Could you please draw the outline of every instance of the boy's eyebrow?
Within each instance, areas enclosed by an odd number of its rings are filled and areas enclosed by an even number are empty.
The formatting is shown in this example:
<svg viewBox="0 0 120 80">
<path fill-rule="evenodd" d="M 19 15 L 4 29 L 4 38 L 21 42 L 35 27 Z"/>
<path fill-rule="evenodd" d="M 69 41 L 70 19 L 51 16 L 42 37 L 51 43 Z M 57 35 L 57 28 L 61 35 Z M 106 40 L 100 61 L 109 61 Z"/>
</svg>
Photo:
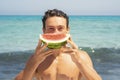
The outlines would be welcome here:
<svg viewBox="0 0 120 80">
<path fill-rule="evenodd" d="M 65 26 L 63 25 L 57 25 L 63 27 Z"/>
<path fill-rule="evenodd" d="M 48 26 L 48 28 L 52 27 L 54 26 Z"/>
</svg>

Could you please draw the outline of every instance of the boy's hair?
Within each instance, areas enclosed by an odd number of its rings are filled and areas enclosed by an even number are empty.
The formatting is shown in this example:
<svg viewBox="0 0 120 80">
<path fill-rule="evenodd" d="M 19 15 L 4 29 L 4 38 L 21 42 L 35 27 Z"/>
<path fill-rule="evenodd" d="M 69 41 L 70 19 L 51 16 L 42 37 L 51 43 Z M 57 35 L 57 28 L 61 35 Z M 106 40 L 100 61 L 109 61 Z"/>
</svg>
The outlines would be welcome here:
<svg viewBox="0 0 120 80">
<path fill-rule="evenodd" d="M 69 22 L 69 18 L 66 13 L 63 12 L 63 11 L 56 9 L 52 9 L 54 10 L 50 10 L 46 11 L 42 19 L 43 27 L 44 30 L 45 28 L 45 20 L 46 22 L 47 18 L 57 16 L 58 17 L 62 17 L 66 19 L 67 24 L 66 25 L 68 29 Z"/>
</svg>

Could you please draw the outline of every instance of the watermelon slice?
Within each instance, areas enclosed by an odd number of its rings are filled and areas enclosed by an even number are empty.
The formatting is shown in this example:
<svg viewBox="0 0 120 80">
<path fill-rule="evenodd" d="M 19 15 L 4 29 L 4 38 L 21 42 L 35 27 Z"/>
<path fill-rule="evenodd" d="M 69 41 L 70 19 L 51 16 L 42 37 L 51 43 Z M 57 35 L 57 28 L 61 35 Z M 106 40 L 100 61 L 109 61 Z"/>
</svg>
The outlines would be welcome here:
<svg viewBox="0 0 120 80">
<path fill-rule="evenodd" d="M 60 48 L 64 45 L 65 45 L 67 41 L 70 36 L 70 34 L 40 34 L 40 39 L 44 42 L 42 43 L 47 43 L 48 44 L 48 48 L 56 49 Z"/>
</svg>

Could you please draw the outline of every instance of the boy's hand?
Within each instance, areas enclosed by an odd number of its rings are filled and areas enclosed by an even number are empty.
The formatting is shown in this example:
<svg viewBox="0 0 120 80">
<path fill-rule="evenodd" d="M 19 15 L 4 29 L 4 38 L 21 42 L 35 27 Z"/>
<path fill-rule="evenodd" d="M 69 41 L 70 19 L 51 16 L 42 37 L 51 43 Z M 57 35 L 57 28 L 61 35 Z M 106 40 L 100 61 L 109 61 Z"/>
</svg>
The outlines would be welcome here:
<svg viewBox="0 0 120 80">
<path fill-rule="evenodd" d="M 69 42 L 71 46 L 73 49 L 78 49 L 78 47 L 73 41 L 71 37 L 67 40 L 68 44 Z"/>
<path fill-rule="evenodd" d="M 27 64 L 30 65 L 36 65 L 34 64 L 39 65 L 43 60 L 44 62 L 45 58 L 52 54 L 53 54 L 53 50 L 52 49 L 48 50 L 45 50 L 47 46 L 47 44 L 42 45 L 42 41 L 40 39 L 39 42 L 36 48 L 35 52 L 28 61 Z"/>
</svg>

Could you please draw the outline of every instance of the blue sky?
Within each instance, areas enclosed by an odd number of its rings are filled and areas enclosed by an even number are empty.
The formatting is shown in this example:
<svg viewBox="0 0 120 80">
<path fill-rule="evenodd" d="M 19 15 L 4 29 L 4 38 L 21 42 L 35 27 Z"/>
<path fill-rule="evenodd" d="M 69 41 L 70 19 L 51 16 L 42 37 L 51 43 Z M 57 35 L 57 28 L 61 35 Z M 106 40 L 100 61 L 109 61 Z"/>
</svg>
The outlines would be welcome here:
<svg viewBox="0 0 120 80">
<path fill-rule="evenodd" d="M 0 0 L 0 15 L 39 15 L 43 14 L 46 10 L 55 8 L 60 9 L 67 13 L 71 15 L 120 15 L 120 0 Z"/>
</svg>

